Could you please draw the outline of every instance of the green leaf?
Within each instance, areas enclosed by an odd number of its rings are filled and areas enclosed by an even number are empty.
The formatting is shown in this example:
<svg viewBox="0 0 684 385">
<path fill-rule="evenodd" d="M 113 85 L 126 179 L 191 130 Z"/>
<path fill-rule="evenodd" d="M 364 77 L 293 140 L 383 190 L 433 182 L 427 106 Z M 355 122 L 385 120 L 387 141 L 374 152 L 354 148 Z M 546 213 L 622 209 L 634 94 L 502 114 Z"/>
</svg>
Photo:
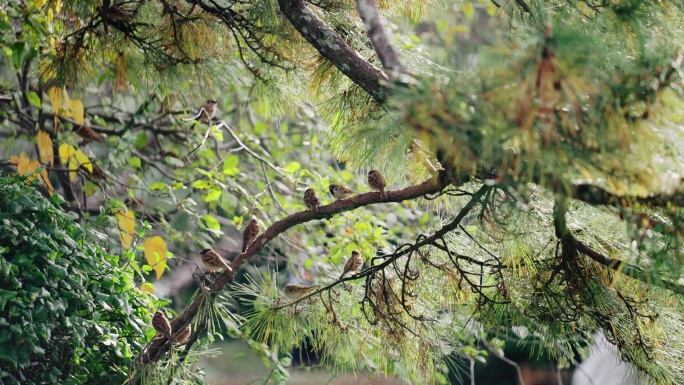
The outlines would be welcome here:
<svg viewBox="0 0 684 385">
<path fill-rule="evenodd" d="M 212 187 L 213 187 L 214 184 L 210 181 L 203 179 L 202 179 L 194 182 L 193 182 L 191 186 L 194 188 L 199 189 L 208 189 Z"/>
<path fill-rule="evenodd" d="M 166 183 L 162 182 L 157 182 L 150 185 L 149 189 L 153 191 L 158 190 L 162 190 L 166 189 Z"/>
<path fill-rule="evenodd" d="M 29 103 L 35 106 L 40 109 L 42 107 L 42 103 L 40 97 L 34 92 L 30 91 L 26 93 L 26 95 L 29 102 Z"/>
<path fill-rule="evenodd" d="M 259 121 L 261 122 L 257 122 L 254 127 L 254 132 L 256 135 L 260 135 L 268 126 L 265 122 Z"/>
<path fill-rule="evenodd" d="M 301 164 L 295 161 L 291 161 L 287 166 L 286 164 L 285 169 L 289 171 L 292 175 L 293 174 L 299 170 L 301 169 Z"/>
<path fill-rule="evenodd" d="M 147 144 L 148 140 L 148 136 L 146 132 L 147 131 L 143 131 L 138 134 L 138 135 L 135 142 L 135 146 L 137 149 L 141 149 L 145 147 Z"/>
<path fill-rule="evenodd" d="M 129 157 L 127 160 L 128 163 L 132 166 L 137 168 L 141 168 L 141 159 L 138 157 Z"/>
<path fill-rule="evenodd" d="M 5 306 L 7 302 L 8 301 L 17 296 L 17 292 L 5 290 L 0 290 L 0 311 L 3 311 Z"/>
<path fill-rule="evenodd" d="M 222 190 L 218 188 L 214 188 L 208 192 L 204 199 L 205 202 L 211 202 L 216 200 L 219 199 L 222 193 Z"/>
<path fill-rule="evenodd" d="M 236 155 L 229 155 L 224 162 L 223 167 L 223 174 L 229 176 L 237 175 L 239 172 L 237 166 L 239 162 L 239 157 Z"/>
<path fill-rule="evenodd" d="M 21 42 L 17 42 L 12 45 L 12 60 L 14 65 L 16 69 L 21 69 L 26 43 L 22 41 Z"/>
<path fill-rule="evenodd" d="M 218 221 L 212 216 L 208 214 L 200 218 L 205 222 L 205 223 L 207 227 L 208 228 L 212 230 L 220 231 L 220 225 Z"/>
</svg>

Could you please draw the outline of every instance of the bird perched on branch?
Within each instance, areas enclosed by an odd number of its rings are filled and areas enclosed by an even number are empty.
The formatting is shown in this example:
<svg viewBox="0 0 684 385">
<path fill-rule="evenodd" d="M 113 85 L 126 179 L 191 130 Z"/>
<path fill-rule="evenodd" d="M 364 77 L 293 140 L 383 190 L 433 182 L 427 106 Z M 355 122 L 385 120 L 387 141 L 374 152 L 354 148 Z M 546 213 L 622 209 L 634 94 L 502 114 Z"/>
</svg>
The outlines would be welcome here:
<svg viewBox="0 0 684 385">
<path fill-rule="evenodd" d="M 287 284 L 284 288 L 285 295 L 292 299 L 298 299 L 306 295 L 311 292 L 316 290 L 322 287 L 321 285 L 317 285 L 309 286 L 293 284 Z"/>
<path fill-rule="evenodd" d="M 163 335 L 173 342 L 174 338 L 171 325 L 168 319 L 164 313 L 160 310 L 154 314 L 152 321 L 152 325 L 155 330 L 159 334 Z"/>
<path fill-rule="evenodd" d="M 343 186 L 336 184 L 330 184 L 329 186 L 329 190 L 332 196 L 337 199 L 339 200 L 344 199 L 350 196 L 354 193 L 354 191 L 344 186 Z"/>
<path fill-rule="evenodd" d="M 347 262 L 339 279 L 342 279 L 346 274 L 355 272 L 359 270 L 363 264 L 363 258 L 358 250 L 353 250 L 350 258 Z"/>
<path fill-rule="evenodd" d="M 202 261 L 205 266 L 211 275 L 218 270 L 223 269 L 227 272 L 232 272 L 232 269 L 218 253 L 210 248 L 208 248 L 201 251 Z"/>
<path fill-rule="evenodd" d="M 175 339 L 177 343 L 182 344 L 186 343 L 191 334 L 192 331 L 190 323 L 187 326 L 175 334 Z"/>
<path fill-rule="evenodd" d="M 209 124 L 216 114 L 217 110 L 217 101 L 212 99 L 208 99 L 204 106 L 200 108 L 194 116 L 181 119 L 184 121 L 199 120 L 200 122 Z"/>
<path fill-rule="evenodd" d="M 376 191 L 380 191 L 381 197 L 386 200 L 388 197 L 385 191 L 386 185 L 387 187 L 386 181 L 383 175 L 379 171 L 375 170 L 371 170 L 368 174 L 368 183 L 371 188 Z"/>
<path fill-rule="evenodd" d="M 242 253 L 244 253 L 250 244 L 258 237 L 260 230 L 257 218 L 254 214 L 250 221 L 244 230 L 243 235 L 243 242 Z"/>
<path fill-rule="evenodd" d="M 315 191 L 311 187 L 305 191 L 303 200 L 308 210 L 318 212 L 320 206 L 322 202 L 321 199 Z"/>
</svg>

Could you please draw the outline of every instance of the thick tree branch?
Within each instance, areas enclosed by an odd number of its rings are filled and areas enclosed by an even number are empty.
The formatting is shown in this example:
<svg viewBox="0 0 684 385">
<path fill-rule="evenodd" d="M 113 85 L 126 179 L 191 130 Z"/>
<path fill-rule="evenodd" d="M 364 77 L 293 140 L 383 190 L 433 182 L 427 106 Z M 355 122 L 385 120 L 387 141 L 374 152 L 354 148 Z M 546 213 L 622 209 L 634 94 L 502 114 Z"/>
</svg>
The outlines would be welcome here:
<svg viewBox="0 0 684 385">
<path fill-rule="evenodd" d="M 472 195 L 471 199 L 459 212 L 453 220 L 429 236 L 421 236 L 414 244 L 404 248 L 397 249 L 392 255 L 380 256 L 379 258 L 388 258 L 380 264 L 371 266 L 360 272 L 335 281 L 321 288 L 295 300 L 279 306 L 274 307 L 273 310 L 279 310 L 294 305 L 320 293 L 329 290 L 338 285 L 347 281 L 354 280 L 372 275 L 393 263 L 398 259 L 423 247 L 430 245 L 445 251 L 447 250 L 436 242 L 441 239 L 447 234 L 458 228 L 463 220 L 481 200 L 482 197 L 492 188 L 484 184 L 479 190 Z M 476 260 L 468 256 L 458 255 L 458 259 L 465 259 L 471 263 L 477 264 L 485 267 L 485 263 Z M 494 267 L 502 267 L 500 266 L 491 266 Z"/>
<path fill-rule="evenodd" d="M 570 191 L 565 192 L 571 197 L 593 205 L 600 205 L 630 207 L 636 204 L 646 207 L 665 207 L 669 205 L 681 206 L 684 205 L 684 192 L 680 190 L 669 193 L 652 194 L 646 197 L 622 195 L 618 195 L 610 192 L 600 187 L 588 184 L 573 185 Z"/>
<path fill-rule="evenodd" d="M 397 202 L 413 199 L 441 191 L 446 185 L 440 183 L 440 178 L 436 177 L 420 184 L 400 190 L 387 191 L 388 199 L 383 200 L 378 192 L 371 192 L 335 202 L 329 205 L 321 206 L 317 212 L 311 211 L 304 211 L 295 213 L 274 223 L 268 228 L 249 246 L 245 252 L 238 255 L 230 265 L 232 272 L 220 275 L 208 289 L 210 293 L 223 290 L 225 286 L 233 281 L 240 267 L 254 257 L 267 243 L 294 226 L 314 220 L 328 219 L 339 213 L 356 209 L 365 206 L 378 203 Z M 189 324 L 198 313 L 202 303 L 209 294 L 202 293 L 177 317 L 172 322 L 172 330 L 180 330 Z M 139 359 L 142 363 L 156 362 L 169 350 L 170 346 L 166 338 L 158 338 L 152 342 L 148 349 L 143 353 Z M 453 226 L 446 226 L 436 233 L 442 234 Z M 459 223 L 463 216 L 459 215 L 456 219 Z"/>
<path fill-rule="evenodd" d="M 357 9 L 360 16 L 363 21 L 369 38 L 384 68 L 389 71 L 390 76 L 394 76 L 405 73 L 405 69 L 399 60 L 399 56 L 384 29 L 377 6 L 376 0 L 357 0 Z"/>
<path fill-rule="evenodd" d="M 390 80 L 384 72 L 362 57 L 346 43 L 342 37 L 322 20 L 309 8 L 305 4 L 303 0 L 278 0 L 281 11 L 302 36 L 324 57 L 350 79 L 365 90 L 377 101 L 381 103 L 386 100 L 386 88 L 381 82 Z"/>
<path fill-rule="evenodd" d="M 679 294 L 684 294 L 684 286 L 660 278 L 643 270 L 643 269 L 635 265 L 604 255 L 583 242 L 574 237 L 567 225 L 565 216 L 567 209 L 562 199 L 557 198 L 554 208 L 554 225 L 556 236 L 561 240 L 568 243 L 573 248 L 597 262 L 617 272 L 639 281 L 666 289 Z"/>
</svg>

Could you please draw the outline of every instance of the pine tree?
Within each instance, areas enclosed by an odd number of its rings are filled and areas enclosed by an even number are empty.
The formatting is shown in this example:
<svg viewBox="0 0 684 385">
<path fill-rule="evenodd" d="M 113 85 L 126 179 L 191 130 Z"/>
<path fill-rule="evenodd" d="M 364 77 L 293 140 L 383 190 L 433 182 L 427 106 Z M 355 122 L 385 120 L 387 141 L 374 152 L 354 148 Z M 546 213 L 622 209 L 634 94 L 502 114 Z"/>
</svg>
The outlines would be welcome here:
<svg viewBox="0 0 684 385">
<path fill-rule="evenodd" d="M 387 371 L 419 384 L 444 380 L 445 358 L 457 356 L 469 361 L 511 338 L 537 341 L 567 362 L 597 330 L 618 348 L 622 357 L 658 383 L 676 384 L 684 382 L 682 298 L 682 163 L 682 32 L 684 1 L 580 1 L 542 0 L 421 2 L 357 0 L 356 5 L 335 0 L 185 1 L 90 1 L 37 3 L 50 13 L 44 25 L 55 32 L 49 46 L 40 46 L 37 80 L 40 90 L 68 86 L 78 90 L 109 72 L 118 91 L 167 95 L 178 91 L 183 99 L 228 90 L 251 97 L 253 107 L 270 117 L 295 109 L 321 115 L 329 127 L 325 132 L 325 147 L 339 163 L 356 170 L 380 169 L 389 183 L 387 200 L 372 191 L 306 211 L 273 211 L 260 236 L 231 262 L 232 272 L 220 275 L 171 322 L 175 331 L 193 323 L 192 343 L 219 318 L 233 319 L 235 335 L 264 344 L 282 355 L 308 340 L 333 369 Z M 360 271 L 338 280 L 340 271 L 320 272 L 314 280 L 322 286 L 295 300 L 281 300 L 275 271 L 245 283 L 232 282 L 265 247 L 290 233 L 306 232 L 300 224 L 327 222 L 338 261 L 349 245 L 344 229 L 367 232 L 362 253 L 366 263 Z M 406 222 L 406 233 L 393 234 L 378 227 L 397 203 L 408 201 L 433 215 L 429 221 Z M 159 361 L 174 360 L 168 340 L 155 339 L 135 361 L 141 374 Z M 252 174 L 283 171 L 253 151 L 230 129 L 232 136 L 259 166 Z M 333 221 L 373 206 L 369 228 Z M 227 297 L 249 301 L 253 310 L 242 318 L 229 313 Z M 23 83 L 17 105 L 29 106 L 29 86 Z M 152 100 L 130 117 L 144 119 Z M 213 132 L 211 127 L 197 144 L 199 149 Z M 205 166 L 218 167 L 217 159 L 205 158 Z"/>
</svg>

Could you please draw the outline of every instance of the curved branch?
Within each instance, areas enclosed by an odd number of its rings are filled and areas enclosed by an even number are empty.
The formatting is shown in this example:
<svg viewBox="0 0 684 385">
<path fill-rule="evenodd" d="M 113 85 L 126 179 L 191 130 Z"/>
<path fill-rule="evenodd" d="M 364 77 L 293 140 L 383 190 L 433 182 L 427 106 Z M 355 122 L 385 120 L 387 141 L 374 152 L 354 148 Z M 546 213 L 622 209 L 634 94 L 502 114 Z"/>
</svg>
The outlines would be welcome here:
<svg viewBox="0 0 684 385">
<path fill-rule="evenodd" d="M 224 289 L 226 285 L 232 282 L 241 266 L 254 257 L 267 243 L 294 226 L 314 220 L 328 219 L 339 213 L 378 203 L 397 202 L 413 199 L 438 192 L 447 186 L 439 182 L 441 179 L 437 177 L 417 185 L 411 186 L 404 189 L 386 192 L 389 199 L 383 199 L 378 192 L 370 192 L 339 201 L 320 207 L 318 211 L 304 211 L 295 213 L 274 223 L 261 234 L 246 250 L 235 258 L 230 265 L 232 272 L 220 275 L 208 289 L 208 292 L 218 292 Z M 189 324 L 198 313 L 202 302 L 208 293 L 202 293 L 177 317 L 171 322 L 173 330 L 180 330 Z M 154 340 L 146 351 L 138 360 L 144 364 L 157 361 L 171 348 L 166 338 L 159 338 Z M 436 233 L 440 236 L 456 227 L 465 215 L 463 211 L 467 211 L 474 206 L 478 192 L 464 209 L 455 219 L 452 223 L 444 227 Z M 371 267 L 377 270 L 380 265 Z M 385 262 L 381 265 L 385 265 L 389 262 Z"/>
<path fill-rule="evenodd" d="M 678 294 L 684 294 L 684 286 L 677 283 L 662 279 L 644 271 L 641 267 L 604 255 L 575 237 L 567 226 L 565 216 L 567 209 L 564 203 L 557 199 L 554 208 L 554 224 L 556 235 L 559 239 L 566 242 L 574 249 L 602 265 L 607 267 L 612 270 L 642 282 L 663 288 Z"/>
<path fill-rule="evenodd" d="M 320 54 L 328 60 L 345 75 L 371 95 L 375 100 L 381 103 L 386 100 L 386 87 L 381 83 L 389 80 L 388 75 L 362 57 L 346 43 L 342 37 L 322 20 L 309 8 L 305 4 L 303 0 L 278 0 L 281 11 L 294 27 Z"/>
<path fill-rule="evenodd" d="M 360 16 L 364 23 L 367 34 L 384 68 L 389 71 L 390 76 L 405 73 L 405 68 L 400 62 L 398 53 L 392 44 L 381 22 L 376 0 L 357 0 L 357 9 Z"/>
</svg>

